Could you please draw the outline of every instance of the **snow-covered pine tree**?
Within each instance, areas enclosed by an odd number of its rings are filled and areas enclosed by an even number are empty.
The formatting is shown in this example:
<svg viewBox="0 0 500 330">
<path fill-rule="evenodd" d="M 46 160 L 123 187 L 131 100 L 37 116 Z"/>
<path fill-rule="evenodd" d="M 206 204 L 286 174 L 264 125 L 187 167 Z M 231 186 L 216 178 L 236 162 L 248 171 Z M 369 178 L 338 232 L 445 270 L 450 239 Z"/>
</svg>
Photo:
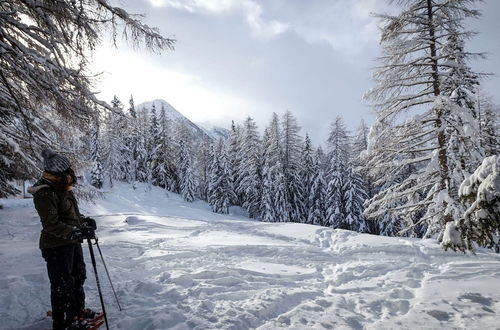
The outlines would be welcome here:
<svg viewBox="0 0 500 330">
<path fill-rule="evenodd" d="M 345 222 L 347 229 L 359 232 L 368 232 L 368 225 L 363 214 L 364 208 L 363 204 L 367 197 L 366 187 L 361 175 L 357 171 L 354 166 L 348 166 L 346 173 L 346 177 L 344 183 L 343 192 L 344 194 L 343 199 L 345 203 L 344 207 L 345 213 Z"/>
<path fill-rule="evenodd" d="M 134 190 L 139 177 L 138 172 L 138 150 L 139 140 L 137 128 L 138 128 L 137 113 L 135 109 L 134 101 L 132 95 L 131 96 L 129 102 L 129 116 L 127 117 L 126 138 L 126 142 L 128 149 L 130 152 L 130 157 L 128 160 L 128 171 L 130 178 L 126 181 L 133 182 Z"/>
<path fill-rule="evenodd" d="M 91 185 L 99 189 L 103 187 L 104 179 L 102 161 L 100 153 L 99 132 L 99 126 L 100 125 L 96 124 L 92 137 L 91 141 L 92 145 L 91 156 L 94 163 L 91 173 L 90 181 Z"/>
<path fill-rule="evenodd" d="M 349 155 L 350 141 L 348 133 L 341 117 L 337 117 L 331 126 L 330 133 L 327 141 L 328 151 L 328 158 L 330 166 L 327 177 L 328 181 L 326 196 L 326 204 L 327 212 L 325 224 L 334 228 L 349 229 L 346 221 L 346 215 L 345 208 L 346 204 L 344 199 L 345 193 L 344 189 L 350 154 Z"/>
<path fill-rule="evenodd" d="M 307 218 L 304 203 L 306 197 L 303 190 L 303 184 L 301 181 L 301 154 L 303 146 L 301 137 L 299 135 L 300 128 L 297 123 L 296 119 L 288 109 L 282 117 L 281 125 L 282 131 L 281 141 L 283 154 L 282 159 L 284 182 L 287 192 L 289 208 L 289 219 L 293 222 L 305 222 Z"/>
<path fill-rule="evenodd" d="M 114 180 L 124 181 L 130 176 L 128 172 L 129 167 L 127 161 L 129 158 L 129 152 L 128 147 L 125 142 L 125 116 L 123 112 L 123 105 L 116 95 L 111 102 L 112 106 L 112 111 L 109 112 L 105 122 L 106 129 L 105 140 L 106 144 L 105 149 L 106 151 L 105 160 L 107 176 L 111 186 L 113 186 Z"/>
<path fill-rule="evenodd" d="M 78 168 L 79 156 L 75 150 L 65 146 L 66 141 L 54 132 L 64 125 L 64 132 L 72 132 L 70 139 L 81 131 L 88 132 L 96 114 L 105 108 L 111 109 L 106 103 L 97 99 L 92 84 L 92 75 L 88 69 L 89 59 L 93 51 L 100 43 L 103 31 L 111 31 L 110 35 L 114 38 L 122 33 L 116 30 L 122 29 L 127 32 L 124 36 L 135 45 L 143 43 L 152 50 L 172 49 L 173 40 L 162 37 L 155 29 L 149 27 L 120 7 L 113 7 L 108 0 L 34 1 L 11 0 L 0 2 L 0 39 L 2 43 L 0 54 L 0 149 L 2 153 L 0 160 L 0 196 L 11 194 L 16 191 L 8 181 L 26 176 L 33 177 L 39 175 L 40 151 L 45 146 L 61 146 L 59 152 L 64 152 L 72 161 Z"/>
<path fill-rule="evenodd" d="M 141 108 L 137 113 L 137 117 L 136 121 L 137 125 L 136 128 L 138 133 L 137 136 L 137 159 L 136 157 L 137 165 L 137 180 L 141 182 L 148 182 L 149 170 L 149 155 L 150 151 L 148 146 L 148 142 L 150 139 L 150 135 L 151 133 L 149 128 L 150 122 L 149 115 L 147 109 Z"/>
<path fill-rule="evenodd" d="M 460 198 L 467 201 L 470 206 L 463 215 L 459 223 L 460 230 L 465 239 L 467 249 L 474 250 L 473 241 L 481 246 L 495 246 L 497 251 L 500 243 L 495 236 L 500 234 L 500 155 L 494 155 L 484 159 L 482 163 L 462 184 L 459 191 Z M 461 243 L 455 242 L 448 242 L 448 247 L 453 248 Z"/>
<path fill-rule="evenodd" d="M 339 169 L 333 168 L 330 172 L 328 176 L 329 180 L 328 181 L 325 200 L 326 204 L 326 215 L 324 225 L 335 228 L 348 229 L 345 221 L 346 213 L 345 215 L 344 188 L 344 181 L 341 173 Z"/>
<path fill-rule="evenodd" d="M 210 165 L 212 160 L 210 139 L 204 137 L 199 145 L 197 152 L 196 163 L 198 182 L 198 194 L 201 199 L 208 202 L 209 187 L 210 177 Z"/>
<path fill-rule="evenodd" d="M 239 169 L 237 175 L 239 179 L 238 185 L 236 188 L 236 193 L 242 201 L 242 207 L 246 209 L 250 218 L 258 217 L 260 212 L 261 188 L 260 159 L 260 143 L 256 122 L 250 117 L 248 117 L 243 124 L 241 140 L 239 151 L 240 156 L 238 160 L 239 164 Z"/>
<path fill-rule="evenodd" d="M 325 173 L 321 164 L 323 160 L 323 153 L 320 146 L 315 153 L 313 162 L 312 171 L 313 175 L 312 180 L 312 184 L 311 188 L 309 192 L 308 201 L 309 208 L 308 213 L 307 223 L 317 225 L 323 226 L 327 225 L 325 221 L 326 219 L 326 190 Z"/>
<path fill-rule="evenodd" d="M 262 184 L 261 197 L 260 212 L 262 220 L 268 222 L 273 222 L 275 218 L 274 206 L 273 197 L 273 184 L 270 170 L 271 166 L 269 162 L 271 156 L 267 154 L 270 152 L 270 142 L 271 144 L 269 128 L 265 128 L 262 141 L 262 154 L 261 158 L 262 178 Z"/>
<path fill-rule="evenodd" d="M 149 144 L 150 152 L 150 158 L 151 184 L 158 186 L 160 185 L 161 177 L 160 179 L 161 163 L 160 165 L 162 156 L 161 153 L 164 142 L 161 138 L 159 121 L 159 117 L 157 113 L 155 104 L 153 102 L 151 109 L 151 114 L 150 121 L 151 119 L 150 128 L 150 132 L 151 132 Z"/>
<path fill-rule="evenodd" d="M 210 165 L 209 176 L 208 200 L 213 212 L 225 214 L 229 212 L 230 201 L 233 193 L 230 180 L 228 163 L 227 152 L 224 142 L 221 137 L 219 140 L 212 145 L 211 152 L 212 161 Z"/>
<path fill-rule="evenodd" d="M 195 178 L 193 165 L 191 159 L 191 154 L 190 149 L 187 143 L 182 139 L 179 142 L 179 160 L 180 188 L 180 192 L 185 201 L 189 202 L 193 202 L 195 200 L 196 188 L 196 178 Z"/>
<path fill-rule="evenodd" d="M 368 174 L 368 169 L 366 159 L 364 155 L 367 151 L 368 147 L 368 143 L 369 129 L 364 121 L 365 120 L 361 120 L 357 130 L 356 134 L 353 139 L 352 146 L 351 159 L 352 163 L 360 174 L 366 186 L 366 192 L 369 198 L 371 198 L 373 194 L 373 189 L 372 184 L 370 178 Z"/>
<path fill-rule="evenodd" d="M 173 150 L 173 143 L 171 135 L 171 126 L 163 104 L 162 103 L 158 123 L 158 134 L 157 141 L 158 147 L 156 151 L 156 171 L 157 177 L 156 182 L 159 186 L 168 190 L 172 190 L 176 180 L 174 167 L 171 158 L 174 153 Z"/>
<path fill-rule="evenodd" d="M 480 132 L 480 137 L 481 145 L 484 149 L 486 158 L 487 157 L 500 154 L 500 106 L 496 105 L 491 98 L 482 96 L 479 100 L 479 110 L 481 131 Z"/>
<path fill-rule="evenodd" d="M 303 195 L 304 213 L 302 222 L 309 223 L 309 217 L 311 209 L 315 202 L 313 196 L 315 195 L 312 191 L 313 186 L 315 179 L 318 174 L 319 170 L 319 159 L 315 160 L 310 138 L 306 132 L 306 134 L 304 145 L 302 150 L 301 163 L 301 174 L 300 172 L 301 183 L 303 187 Z"/>
<path fill-rule="evenodd" d="M 386 155 L 386 165 L 380 163 L 373 166 L 388 166 L 385 176 L 394 184 L 380 192 L 372 198 L 365 213 L 370 217 L 377 217 L 391 211 L 405 222 L 406 229 L 412 230 L 417 224 L 425 224 L 427 228 L 425 235 L 442 234 L 446 221 L 457 220 L 461 207 L 456 197 L 456 181 L 464 175 L 460 167 L 452 167 L 450 161 L 463 157 L 474 163 L 481 152 L 475 144 L 472 149 L 463 148 L 462 142 L 477 134 L 477 120 L 472 109 L 459 106 L 450 95 L 444 94 L 447 71 L 450 67 L 450 49 L 465 62 L 475 54 L 464 52 L 459 54 L 461 47 L 446 47 L 450 34 L 458 34 L 463 40 L 473 34 L 463 29 L 465 17 L 476 18 L 480 14 L 473 6 L 479 1 L 469 0 L 446 1 L 442 0 L 400 1 L 404 9 L 397 15 L 379 15 L 383 22 L 381 43 L 384 55 L 380 58 L 381 65 L 373 75 L 378 85 L 366 95 L 368 99 L 374 101 L 377 112 L 377 122 L 385 122 L 387 131 L 383 131 L 384 143 L 373 142 L 375 153 L 380 152 Z M 414 172 L 400 180 L 390 179 L 397 176 L 409 165 L 414 166 Z M 450 130 L 460 136 L 450 149 Z M 459 122 L 466 123 L 467 129 L 456 127 Z M 469 154 L 456 155 L 454 149 Z M 398 207 L 391 207 L 395 200 L 399 200 Z M 470 70 L 463 65 L 460 70 Z M 379 148 L 385 143 L 385 151 Z M 473 73 L 465 75 L 471 77 Z"/>
<path fill-rule="evenodd" d="M 369 129 L 363 120 L 361 120 L 356 133 L 352 140 L 351 165 L 356 174 L 360 176 L 364 186 L 366 195 L 364 198 L 363 202 L 367 199 L 372 197 L 374 193 L 374 188 L 369 172 L 367 157 Z M 366 221 L 366 217 L 363 216 L 364 222 L 367 228 L 363 231 L 374 234 L 378 234 L 379 230 L 377 221 Z"/>
<path fill-rule="evenodd" d="M 235 125 L 234 121 L 232 121 L 231 128 L 228 145 L 229 170 L 230 172 L 231 181 L 233 184 L 234 192 L 233 197 L 235 199 L 230 202 L 234 205 L 242 205 L 242 201 L 243 197 L 236 191 L 242 191 L 238 188 L 240 184 L 241 159 L 241 150 L 242 130 L 241 125 Z"/>
<path fill-rule="evenodd" d="M 278 117 L 276 113 L 273 113 L 271 123 L 266 129 L 263 141 L 264 148 L 263 167 L 262 173 L 263 177 L 262 208 L 262 217 L 264 221 L 277 222 L 290 222 L 290 211 L 291 207 L 289 200 L 288 191 L 283 170 L 283 153 L 281 139 L 281 131 Z"/>
</svg>

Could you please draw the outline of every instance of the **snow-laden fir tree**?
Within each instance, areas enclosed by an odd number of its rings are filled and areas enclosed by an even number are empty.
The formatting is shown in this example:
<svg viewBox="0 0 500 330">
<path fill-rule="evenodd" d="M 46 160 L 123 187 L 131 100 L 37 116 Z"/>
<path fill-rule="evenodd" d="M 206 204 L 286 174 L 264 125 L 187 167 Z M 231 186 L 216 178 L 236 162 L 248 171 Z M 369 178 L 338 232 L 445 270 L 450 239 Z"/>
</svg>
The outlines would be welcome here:
<svg viewBox="0 0 500 330">
<path fill-rule="evenodd" d="M 311 211 L 311 208 L 314 203 L 312 189 L 314 182 L 319 170 L 319 159 L 315 162 L 313 149 L 312 148 L 311 141 L 307 133 L 306 134 L 304 145 L 301 154 L 301 169 L 300 176 L 302 185 L 304 210 L 303 222 L 309 223 L 309 215 Z"/>
<path fill-rule="evenodd" d="M 261 190 L 260 157 L 260 141 L 256 123 L 251 117 L 248 117 L 243 124 L 240 144 L 238 161 L 239 165 L 236 177 L 239 179 L 238 184 L 235 190 L 242 202 L 242 207 L 246 209 L 250 218 L 258 217 L 260 212 Z"/>
<path fill-rule="evenodd" d="M 126 119 L 127 122 L 126 127 L 126 144 L 130 153 L 130 159 L 128 159 L 128 172 L 130 176 L 127 181 L 132 182 L 135 189 L 138 178 L 138 157 L 139 159 L 138 150 L 139 140 L 137 128 L 138 128 L 137 113 L 135 109 L 134 101 L 132 95 L 131 96 L 129 102 L 129 115 Z"/>
<path fill-rule="evenodd" d="M 100 43 L 103 31 L 111 31 L 114 40 L 121 30 L 127 33 L 122 35 L 137 46 L 144 42 L 146 47 L 155 50 L 172 48 L 173 40 L 162 37 L 155 29 L 149 27 L 120 7 L 115 7 L 107 0 L 41 1 L 8 0 L 0 2 L 0 77 L 0 149 L 2 153 L 0 160 L 0 195 L 12 194 L 16 191 L 8 181 L 27 176 L 34 177 L 39 175 L 41 148 L 48 146 L 57 146 L 56 151 L 64 153 L 71 159 L 74 166 L 78 167 L 80 162 L 77 150 L 66 145 L 66 138 L 71 139 L 82 131 L 89 132 L 96 115 L 104 109 L 111 109 L 106 103 L 97 99 L 92 84 L 92 74 L 88 69 L 89 59 L 93 51 Z M 64 127 L 65 136 L 55 134 L 59 127 Z"/>
<path fill-rule="evenodd" d="M 337 117 L 331 126 L 327 144 L 328 149 L 329 171 L 327 177 L 328 184 L 326 193 L 327 211 L 325 225 L 335 228 L 349 229 L 345 221 L 346 215 L 345 208 L 346 204 L 344 199 L 345 193 L 344 189 L 350 154 L 349 155 L 350 142 L 348 132 L 341 117 Z"/>
<path fill-rule="evenodd" d="M 369 129 L 364 121 L 365 120 L 361 120 L 356 132 L 355 136 L 353 138 L 352 144 L 351 159 L 352 163 L 359 172 L 366 185 L 366 190 L 368 197 L 372 197 L 373 193 L 373 189 L 372 184 L 370 178 L 368 174 L 368 169 L 366 159 L 364 156 L 368 148 L 368 143 Z"/>
<path fill-rule="evenodd" d="M 496 105 L 492 100 L 491 97 L 481 97 L 479 103 L 480 127 L 481 125 L 480 137 L 481 145 L 484 149 L 485 155 L 487 157 L 500 154 L 500 106 Z"/>
<path fill-rule="evenodd" d="M 90 181 L 91 185 L 99 189 L 103 187 L 104 179 L 102 161 L 100 153 L 99 132 L 99 125 L 97 124 L 93 133 L 91 141 L 92 145 L 91 156 L 94 163 L 93 167 L 91 171 Z"/>
<path fill-rule="evenodd" d="M 262 178 L 262 186 L 261 195 L 260 212 L 262 220 L 269 222 L 273 222 L 275 218 L 274 214 L 273 191 L 273 184 L 270 170 L 271 164 L 269 163 L 270 155 L 268 157 L 268 153 L 271 150 L 270 145 L 270 135 L 269 128 L 265 128 L 262 141 L 262 154 L 261 158 Z"/>
<path fill-rule="evenodd" d="M 335 120 L 331 125 L 327 143 L 329 165 L 331 169 L 335 169 L 341 172 L 341 175 L 346 170 L 350 157 L 350 142 L 349 133 L 346 128 L 342 118 L 338 115 Z"/>
<path fill-rule="evenodd" d="M 196 165 L 198 181 L 198 192 L 199 198 L 203 200 L 208 202 L 209 187 L 210 175 L 210 165 L 212 161 L 211 146 L 211 141 L 209 138 L 203 137 L 201 142 L 196 152 Z"/>
<path fill-rule="evenodd" d="M 307 223 L 322 226 L 326 226 L 326 190 L 325 173 L 321 164 L 323 160 L 323 153 L 320 146 L 314 156 L 312 171 L 313 174 L 312 179 L 312 185 L 309 192 L 308 201 L 309 208 L 308 213 Z"/>
<path fill-rule="evenodd" d="M 191 158 L 191 152 L 189 147 L 187 143 L 182 139 L 179 142 L 179 165 L 180 193 L 184 200 L 188 202 L 192 202 L 195 200 L 196 188 L 196 180 L 193 166 Z"/>
<path fill-rule="evenodd" d="M 172 191 L 176 181 L 177 181 L 175 167 L 172 161 L 172 157 L 174 154 L 174 148 L 171 133 L 171 124 L 167 115 L 163 103 L 160 112 L 158 127 L 159 131 L 158 135 L 157 164 L 157 184 L 161 187 L 166 189 Z"/>
<path fill-rule="evenodd" d="M 345 215 L 345 226 L 350 230 L 360 232 L 368 232 L 368 226 L 363 214 L 364 210 L 363 204 L 367 198 L 366 186 L 360 173 L 356 170 L 354 166 L 349 166 L 347 169 L 343 189 L 343 195 Z"/>
<path fill-rule="evenodd" d="M 136 124 L 135 128 L 138 132 L 137 137 L 137 156 L 136 160 L 137 180 L 140 182 L 148 182 L 149 172 L 149 167 L 150 151 L 148 147 L 151 133 L 149 128 L 150 122 L 149 115 L 147 109 L 141 108 L 137 113 Z"/>
<path fill-rule="evenodd" d="M 480 246 L 495 246 L 498 252 L 499 243 L 498 236 L 500 233 L 500 155 L 494 155 L 484 159 L 482 163 L 462 184 L 459 191 L 460 198 L 468 202 L 469 206 L 460 220 L 459 225 L 461 232 L 465 239 L 466 248 L 470 250 L 474 250 L 473 241 Z M 448 246 L 452 248 L 456 245 L 461 245 L 449 242 Z"/>
<path fill-rule="evenodd" d="M 239 187 L 241 179 L 240 173 L 241 169 L 241 153 L 242 133 L 242 129 L 241 125 L 237 124 L 237 125 L 232 121 L 230 134 L 228 144 L 228 150 L 229 166 L 231 181 L 233 182 L 233 186 L 235 190 L 234 198 L 231 202 L 235 205 L 242 205 L 242 201 L 243 197 L 237 191 L 242 191 Z"/>
<path fill-rule="evenodd" d="M 345 213 L 344 188 L 344 184 L 343 175 L 339 169 L 333 168 L 328 175 L 328 182 L 326 192 L 326 216 L 323 225 L 335 228 L 348 229 L 345 220 Z"/>
<path fill-rule="evenodd" d="M 288 203 L 290 207 L 289 212 L 289 220 L 295 222 L 304 222 L 307 218 L 304 203 L 306 197 L 303 190 L 303 182 L 301 182 L 301 154 L 303 146 L 302 139 L 299 135 L 300 128 L 297 123 L 296 119 L 288 109 L 282 117 L 281 124 L 282 159 L 284 180 L 288 198 Z"/>
<path fill-rule="evenodd" d="M 159 117 L 157 113 L 155 104 L 153 102 L 151 109 L 151 116 L 150 118 L 151 122 L 149 127 L 150 129 L 150 138 L 148 142 L 150 152 L 149 154 L 150 156 L 149 163 L 151 167 L 150 169 L 151 175 L 151 184 L 159 186 L 160 176 L 160 169 L 161 165 L 159 164 L 161 156 L 162 143 L 160 134 Z"/>
<path fill-rule="evenodd" d="M 213 212 L 225 214 L 229 213 L 229 209 L 231 198 L 234 192 L 231 186 L 232 184 L 230 179 L 227 152 L 226 147 L 221 137 L 219 140 L 212 145 L 211 154 L 212 161 L 210 165 L 209 173 L 208 196 L 208 200 Z"/>
<path fill-rule="evenodd" d="M 461 78 L 451 82 L 450 69 L 459 68 L 461 77 L 473 77 L 477 76 L 464 64 L 474 54 L 464 51 L 463 45 L 450 45 L 454 42 L 449 36 L 456 35 L 462 41 L 471 36 L 472 32 L 464 30 L 464 19 L 478 17 L 479 13 L 474 7 L 478 1 L 470 0 L 416 0 L 399 2 L 403 8 L 397 15 L 379 15 L 383 23 L 381 42 L 383 54 L 379 60 L 381 64 L 374 74 L 377 86 L 367 94 L 368 99 L 374 101 L 377 112 L 376 128 L 385 122 L 385 129 L 378 129 L 381 135 L 373 137 L 371 155 L 380 153 L 385 156 L 377 158 L 385 162 L 372 165 L 376 167 L 385 167 L 385 178 L 393 183 L 372 198 L 365 212 L 369 217 L 375 218 L 387 213 L 393 213 L 404 221 L 406 229 L 411 230 L 421 224 L 427 227 L 426 236 L 443 233 L 445 222 L 458 219 L 462 207 L 457 197 L 458 182 L 465 174 L 462 166 L 454 166 L 465 158 L 472 166 L 483 152 L 473 141 L 475 136 L 479 136 L 476 112 L 470 105 L 462 106 L 458 101 L 459 93 L 450 92 L 452 84 L 459 84 L 461 89 L 469 89 L 471 85 Z M 415 169 L 401 180 L 395 180 L 409 164 Z M 398 207 L 393 207 L 393 201 L 398 201 Z M 466 95 L 472 94 L 474 90 L 467 90 Z"/>
<path fill-rule="evenodd" d="M 277 222 L 290 222 L 290 212 L 291 206 L 289 202 L 288 189 L 285 176 L 283 172 L 283 153 L 281 139 L 281 131 L 278 117 L 276 113 L 273 113 L 271 122 L 266 130 L 263 141 L 264 151 L 262 175 L 263 176 L 262 209 L 262 218 L 264 221 Z"/>
<path fill-rule="evenodd" d="M 123 106 L 120 100 L 115 96 L 111 103 L 112 105 L 112 111 L 109 112 L 105 122 L 106 131 L 105 132 L 105 154 L 106 172 L 111 186 L 113 186 L 114 179 L 115 180 L 125 181 L 130 175 L 128 172 L 129 169 L 128 162 L 130 154 L 128 147 L 125 141 L 125 131 L 126 125 L 125 116 L 123 112 Z"/>
</svg>

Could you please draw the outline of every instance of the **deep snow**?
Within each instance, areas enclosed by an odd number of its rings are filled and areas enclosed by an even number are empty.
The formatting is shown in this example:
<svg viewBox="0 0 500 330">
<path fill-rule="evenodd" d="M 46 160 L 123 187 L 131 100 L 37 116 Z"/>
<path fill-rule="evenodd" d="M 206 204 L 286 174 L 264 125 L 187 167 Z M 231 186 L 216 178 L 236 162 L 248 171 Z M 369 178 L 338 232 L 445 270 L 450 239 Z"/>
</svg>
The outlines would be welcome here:
<svg viewBox="0 0 500 330">
<path fill-rule="evenodd" d="M 83 213 L 96 217 L 99 227 L 100 244 L 124 310 L 118 311 L 102 266 L 98 266 L 112 329 L 276 329 L 280 328 L 299 329 L 499 329 L 500 293 L 500 255 L 481 249 L 474 255 L 443 251 L 435 241 L 381 237 L 301 224 L 263 223 L 246 219 L 238 208 L 231 209 L 234 215 L 220 215 L 212 213 L 204 202 L 186 203 L 177 195 L 154 188 L 150 191 L 141 186 L 135 192 L 129 185 L 120 185 L 106 193 L 106 200 L 81 205 Z M 30 199 L 0 200 L 4 207 L 0 212 L 0 329 L 38 329 L 50 326 L 50 319 L 42 317 L 49 308 L 49 286 L 44 262 L 38 249 L 39 221 Z M 87 301 L 91 308 L 100 308 L 95 282 L 85 245 L 88 278 L 86 283 Z"/>
</svg>

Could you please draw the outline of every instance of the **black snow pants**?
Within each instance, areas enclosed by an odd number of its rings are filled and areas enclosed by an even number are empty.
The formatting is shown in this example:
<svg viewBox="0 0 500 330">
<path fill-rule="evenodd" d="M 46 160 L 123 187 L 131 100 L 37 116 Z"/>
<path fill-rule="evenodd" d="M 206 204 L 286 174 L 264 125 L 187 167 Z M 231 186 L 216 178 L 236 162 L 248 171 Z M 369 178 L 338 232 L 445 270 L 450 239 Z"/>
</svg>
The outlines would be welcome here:
<svg viewBox="0 0 500 330">
<path fill-rule="evenodd" d="M 53 326 L 54 330 L 64 329 L 67 325 L 71 323 L 78 314 L 85 306 L 85 295 L 83 285 L 86 278 L 86 271 L 81 244 L 72 244 L 54 248 L 42 249 L 42 255 L 46 262 L 51 288 L 51 299 Z"/>
</svg>

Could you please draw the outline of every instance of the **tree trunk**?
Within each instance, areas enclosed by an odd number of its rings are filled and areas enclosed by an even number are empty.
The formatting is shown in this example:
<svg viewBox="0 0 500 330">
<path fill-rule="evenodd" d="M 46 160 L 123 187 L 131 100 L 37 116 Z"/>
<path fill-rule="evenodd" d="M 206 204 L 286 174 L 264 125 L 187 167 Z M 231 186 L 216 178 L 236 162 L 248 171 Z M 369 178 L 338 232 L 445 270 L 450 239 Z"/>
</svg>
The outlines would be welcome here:
<svg viewBox="0 0 500 330">
<path fill-rule="evenodd" d="M 440 190 L 447 189 L 449 188 L 449 181 L 448 174 L 449 170 L 448 165 L 448 159 L 446 149 L 446 137 L 443 128 L 443 109 L 435 108 L 436 118 L 437 138 L 439 154 L 438 157 L 440 168 Z M 433 19 L 433 9 L 432 0 L 427 0 L 427 10 L 429 29 L 429 43 L 431 59 L 432 75 L 432 81 L 434 93 L 436 97 L 440 95 L 439 75 L 438 68 L 436 46 L 436 40 Z"/>
</svg>

